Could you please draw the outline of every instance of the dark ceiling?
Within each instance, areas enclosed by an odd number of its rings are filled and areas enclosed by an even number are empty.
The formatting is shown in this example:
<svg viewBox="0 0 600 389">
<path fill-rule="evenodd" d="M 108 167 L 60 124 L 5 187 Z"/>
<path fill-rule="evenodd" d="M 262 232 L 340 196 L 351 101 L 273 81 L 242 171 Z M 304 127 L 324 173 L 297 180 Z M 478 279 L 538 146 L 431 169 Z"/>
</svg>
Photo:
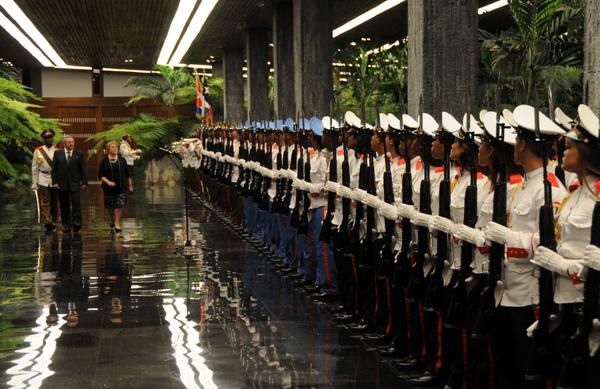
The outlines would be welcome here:
<svg viewBox="0 0 600 389">
<path fill-rule="evenodd" d="M 178 0 L 15 0 L 67 64 L 85 66 L 151 68 L 156 62 L 165 36 L 178 5 Z M 184 63 L 205 63 L 211 54 L 218 59 L 223 47 L 244 47 L 244 30 L 257 27 L 271 28 L 273 2 L 282 0 L 220 0 L 184 58 Z M 335 42 L 338 47 L 365 36 L 372 37 L 374 44 L 391 42 L 406 35 L 407 23 L 406 2 L 338 37 Z M 9 35 L 0 27 L 0 57 L 27 68 L 40 68 L 40 64 Z M 333 0 L 334 29 L 378 4 L 383 0 Z M 511 23 L 507 8 L 481 17 L 480 26 L 489 30 L 495 30 Z M 494 0 L 479 0 L 480 7 Z M 123 61 L 128 58 L 134 59 L 133 64 L 127 64 Z"/>
</svg>

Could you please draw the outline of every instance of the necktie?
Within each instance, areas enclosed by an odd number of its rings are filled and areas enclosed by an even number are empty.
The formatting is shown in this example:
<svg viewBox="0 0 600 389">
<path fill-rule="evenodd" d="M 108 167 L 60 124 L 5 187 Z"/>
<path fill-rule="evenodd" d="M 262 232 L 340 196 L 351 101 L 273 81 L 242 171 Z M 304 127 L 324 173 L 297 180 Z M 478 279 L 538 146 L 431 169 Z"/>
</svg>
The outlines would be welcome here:
<svg viewBox="0 0 600 389">
<path fill-rule="evenodd" d="M 71 151 L 68 151 L 67 154 L 67 163 L 70 164 L 71 160 Z"/>
</svg>

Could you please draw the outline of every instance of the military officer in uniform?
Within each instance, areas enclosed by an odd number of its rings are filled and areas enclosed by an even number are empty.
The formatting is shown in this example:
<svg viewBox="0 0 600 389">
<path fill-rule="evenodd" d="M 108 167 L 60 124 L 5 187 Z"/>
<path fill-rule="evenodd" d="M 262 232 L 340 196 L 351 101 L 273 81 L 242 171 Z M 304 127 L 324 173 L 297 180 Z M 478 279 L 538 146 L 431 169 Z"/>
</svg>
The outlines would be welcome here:
<svg viewBox="0 0 600 389">
<path fill-rule="evenodd" d="M 38 202 L 40 213 L 40 222 L 43 223 L 48 231 L 52 231 L 56 228 L 57 210 L 57 198 L 55 189 L 52 186 L 52 163 L 56 148 L 53 146 L 55 133 L 52 129 L 46 129 L 41 134 L 45 144 L 35 149 L 32 160 L 32 190 L 38 191 Z"/>
</svg>

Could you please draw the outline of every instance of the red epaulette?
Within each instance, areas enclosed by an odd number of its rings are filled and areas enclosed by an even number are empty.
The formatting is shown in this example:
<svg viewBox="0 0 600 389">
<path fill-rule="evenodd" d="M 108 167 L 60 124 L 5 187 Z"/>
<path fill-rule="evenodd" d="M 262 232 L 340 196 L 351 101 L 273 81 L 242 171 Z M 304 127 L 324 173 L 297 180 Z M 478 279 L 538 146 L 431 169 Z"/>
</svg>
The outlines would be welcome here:
<svg viewBox="0 0 600 389">
<path fill-rule="evenodd" d="M 596 194 L 599 195 L 600 195 L 600 180 L 599 178 L 596 182 L 595 186 Z"/>
<path fill-rule="evenodd" d="M 437 166 L 436 168 L 435 166 L 435 171 L 436 173 L 440 173 L 444 172 L 444 167 L 442 166 Z"/>
<path fill-rule="evenodd" d="M 578 180 L 576 179 L 569 185 L 568 189 L 569 193 L 571 193 L 578 189 L 580 186 L 580 184 Z"/>
<path fill-rule="evenodd" d="M 519 174 L 512 174 L 509 178 L 509 182 L 514 185 L 522 183 L 523 179 L 523 177 Z"/>
<path fill-rule="evenodd" d="M 406 161 L 403 158 L 399 158 L 397 162 L 397 165 L 400 166 L 405 165 Z"/>
<path fill-rule="evenodd" d="M 340 151 L 339 149 L 337 154 L 338 156 L 342 156 L 344 155 L 344 151 L 342 148 Z"/>
<path fill-rule="evenodd" d="M 422 162 L 420 159 L 416 161 L 415 168 L 417 171 L 421 169 L 422 167 Z"/>
<path fill-rule="evenodd" d="M 480 180 L 488 178 L 481 172 L 478 172 L 477 175 L 477 180 Z"/>
<path fill-rule="evenodd" d="M 556 177 L 554 173 L 549 172 L 547 173 L 548 179 L 548 180 L 553 187 L 558 188 L 560 187 L 559 181 L 557 177 Z"/>
</svg>

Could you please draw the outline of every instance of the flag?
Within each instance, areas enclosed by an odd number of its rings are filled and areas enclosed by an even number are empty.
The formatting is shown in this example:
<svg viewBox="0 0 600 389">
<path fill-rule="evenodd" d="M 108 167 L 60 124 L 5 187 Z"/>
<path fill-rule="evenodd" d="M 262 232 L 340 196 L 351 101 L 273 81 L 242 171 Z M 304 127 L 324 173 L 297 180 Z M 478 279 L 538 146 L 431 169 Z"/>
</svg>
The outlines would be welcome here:
<svg viewBox="0 0 600 389">
<path fill-rule="evenodd" d="M 201 83 L 197 73 L 195 74 L 196 82 L 196 87 L 197 91 L 196 96 L 196 116 L 199 120 L 203 121 L 208 124 L 213 125 L 213 114 L 211 105 L 208 102 L 205 97 L 205 93 L 207 95 L 206 78 L 204 75 Z"/>
</svg>

